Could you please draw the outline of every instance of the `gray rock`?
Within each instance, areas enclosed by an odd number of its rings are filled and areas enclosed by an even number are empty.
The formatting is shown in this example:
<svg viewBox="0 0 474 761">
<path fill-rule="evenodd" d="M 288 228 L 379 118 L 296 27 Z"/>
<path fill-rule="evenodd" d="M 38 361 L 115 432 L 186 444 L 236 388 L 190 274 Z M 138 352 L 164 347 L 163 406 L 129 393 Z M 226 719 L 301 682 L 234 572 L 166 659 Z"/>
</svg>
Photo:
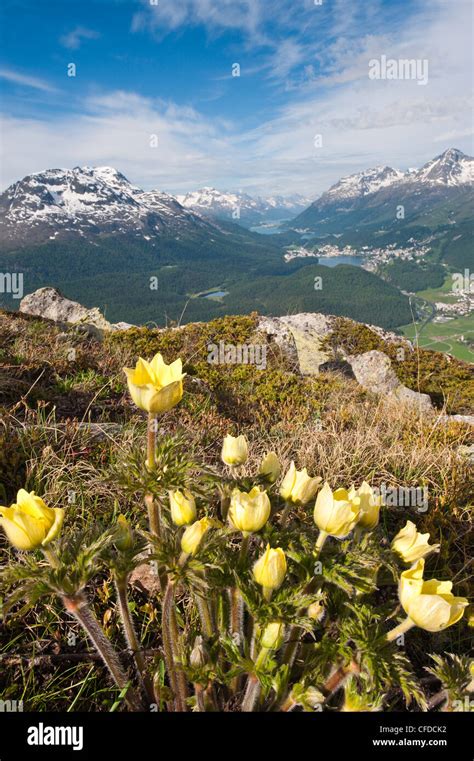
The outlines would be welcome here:
<svg viewBox="0 0 474 761">
<path fill-rule="evenodd" d="M 269 336 L 282 350 L 286 355 L 298 368 L 302 375 L 314 375 L 319 374 L 321 365 L 331 359 L 331 353 L 321 349 L 321 340 L 331 332 L 335 317 L 317 313 L 301 313 L 294 315 L 275 318 L 271 317 L 260 317 L 258 328 Z"/>
<path fill-rule="evenodd" d="M 104 331 L 121 330 L 133 327 L 127 323 L 112 324 L 107 321 L 98 308 L 87 308 L 78 303 L 63 296 L 58 289 L 50 287 L 44 287 L 24 297 L 20 303 L 19 311 L 24 313 L 49 319 L 65 326 L 72 325 L 83 328 L 91 335 L 98 338 Z"/>
<path fill-rule="evenodd" d="M 382 352 L 373 350 L 356 356 L 351 356 L 346 359 L 351 366 L 356 379 L 361 386 L 372 393 L 381 394 L 400 402 L 415 405 L 423 412 L 428 412 L 433 409 L 430 397 L 426 394 L 419 393 L 404 386 L 398 378 L 392 366 L 390 358 Z"/>
<path fill-rule="evenodd" d="M 453 414 L 455 415 L 448 415 L 444 417 L 446 422 L 457 422 L 469 425 L 474 425 L 474 415 Z"/>
<path fill-rule="evenodd" d="M 462 459 L 466 459 L 470 465 L 474 465 L 474 444 L 470 445 L 464 445 L 460 446 L 457 450 L 458 454 Z"/>
</svg>

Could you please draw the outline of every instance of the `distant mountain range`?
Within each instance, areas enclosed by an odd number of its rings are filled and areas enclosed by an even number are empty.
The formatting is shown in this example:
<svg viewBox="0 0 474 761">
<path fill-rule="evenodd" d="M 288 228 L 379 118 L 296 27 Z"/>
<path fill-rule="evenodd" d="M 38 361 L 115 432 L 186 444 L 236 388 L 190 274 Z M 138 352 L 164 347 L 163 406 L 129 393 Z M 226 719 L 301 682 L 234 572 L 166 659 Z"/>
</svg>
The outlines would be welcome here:
<svg viewBox="0 0 474 761">
<path fill-rule="evenodd" d="M 325 311 L 390 328 L 412 321 L 407 298 L 393 285 L 359 267 L 344 265 L 329 269 L 308 258 L 283 261 L 284 246 L 306 240 L 303 233 L 340 244 L 388 245 L 402 237 L 430 238 L 437 247 L 433 258 L 458 268 L 472 261 L 472 195 L 473 159 L 452 148 L 417 170 L 402 172 L 385 166 L 343 178 L 292 220 L 281 234 L 260 235 L 244 227 L 292 214 L 303 197 L 255 199 L 241 193 L 222 193 L 209 187 L 177 198 L 159 191 L 145 191 L 130 183 L 119 171 L 110 167 L 77 167 L 73 169 L 52 169 L 26 176 L 9 187 L 0 197 L 0 272 L 24 272 L 25 293 L 46 285 L 60 287 L 68 296 L 88 305 L 100 305 L 111 321 L 145 322 L 151 319 L 161 325 L 168 320 L 205 320 L 228 313 L 243 314 L 253 310 L 275 314 L 308 311 Z M 0 293 L 0 303 L 17 306 L 8 295 Z M 323 277 L 324 288 L 318 292 L 313 285 L 317 277 Z M 150 289 L 150 278 L 158 282 L 156 289 Z"/>
<path fill-rule="evenodd" d="M 73 169 L 53 169 L 27 176 L 10 186 L 0 197 L 0 246 L 4 248 L 56 240 L 84 238 L 91 240 L 102 234 L 129 235 L 147 240 L 165 235 L 203 234 L 209 236 L 216 233 L 216 227 L 208 220 L 184 208 L 174 197 L 160 191 L 144 191 L 133 185 L 116 169 L 109 167 L 77 167 Z"/>
<path fill-rule="evenodd" d="M 342 178 L 291 222 L 290 226 L 295 229 L 304 228 L 321 234 L 338 233 L 350 228 L 361 228 L 365 226 L 399 227 L 406 225 L 431 225 L 431 220 L 436 219 L 437 223 L 456 221 L 465 218 L 466 202 L 473 199 L 474 159 L 455 149 L 449 149 L 417 170 L 411 169 L 405 172 L 385 166 L 367 170 Z"/>
<path fill-rule="evenodd" d="M 306 209 L 311 202 L 310 199 L 298 194 L 287 196 L 278 195 L 265 198 L 259 197 L 253 197 L 243 192 L 222 192 L 211 187 L 205 187 L 196 191 L 190 192 L 185 195 L 178 195 L 177 200 L 186 208 L 197 212 L 203 215 L 229 221 L 234 221 L 245 226 L 257 225 L 262 222 L 290 219 Z"/>
</svg>

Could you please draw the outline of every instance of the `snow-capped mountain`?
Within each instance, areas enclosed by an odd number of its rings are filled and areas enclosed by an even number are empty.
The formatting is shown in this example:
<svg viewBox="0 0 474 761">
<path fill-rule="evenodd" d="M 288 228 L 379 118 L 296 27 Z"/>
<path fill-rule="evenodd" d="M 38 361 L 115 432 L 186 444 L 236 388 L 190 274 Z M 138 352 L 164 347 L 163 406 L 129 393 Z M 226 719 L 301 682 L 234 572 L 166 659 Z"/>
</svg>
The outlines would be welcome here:
<svg viewBox="0 0 474 761">
<path fill-rule="evenodd" d="M 38 242 L 78 236 L 90 237 L 103 233 L 125 233 L 149 239 L 160 234 L 176 234 L 198 229 L 211 233 L 216 226 L 180 205 L 174 197 L 158 191 L 144 191 L 133 185 L 119 172 L 112 167 L 77 167 L 73 169 L 52 169 L 30 175 L 10 186 L 0 197 L 0 240 L 2 244 Z"/>
<path fill-rule="evenodd" d="M 344 199 L 357 198 L 376 192 L 382 188 L 388 187 L 398 182 L 406 175 L 402 172 L 387 166 L 383 167 L 377 167 L 344 177 L 329 189 L 323 196 L 329 204 L 335 201 Z"/>
<path fill-rule="evenodd" d="M 468 185 L 472 185 L 474 181 L 474 157 L 470 157 L 456 149 L 448 149 L 447 151 L 428 162 L 416 172 L 411 174 L 406 178 L 423 184 L 436 185 L 450 187 L 458 187 Z"/>
<path fill-rule="evenodd" d="M 366 170 L 343 178 L 324 193 L 307 209 L 292 221 L 291 227 L 306 228 L 337 232 L 355 224 L 370 224 L 387 218 L 394 220 L 396 206 L 403 205 L 410 214 L 428 214 L 438 205 L 457 199 L 461 199 L 472 193 L 474 178 L 474 158 L 468 156 L 456 149 L 449 149 L 417 169 L 410 169 L 405 172 L 386 166 Z"/>
<path fill-rule="evenodd" d="M 177 199 L 182 206 L 204 215 L 220 219 L 237 222 L 247 226 L 261 222 L 292 217 L 307 207 L 311 200 L 299 195 L 285 196 L 277 195 L 266 198 L 254 197 L 242 192 L 223 192 L 211 187 L 204 187 L 198 190 L 190 192 L 185 195 L 178 195 Z"/>
</svg>

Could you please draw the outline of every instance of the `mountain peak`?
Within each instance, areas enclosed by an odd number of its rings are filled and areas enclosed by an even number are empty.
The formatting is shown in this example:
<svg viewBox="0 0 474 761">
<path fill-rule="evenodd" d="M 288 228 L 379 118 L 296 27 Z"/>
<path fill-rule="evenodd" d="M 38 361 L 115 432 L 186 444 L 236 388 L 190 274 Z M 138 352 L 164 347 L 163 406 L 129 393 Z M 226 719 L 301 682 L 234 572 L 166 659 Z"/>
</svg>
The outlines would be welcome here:
<svg viewBox="0 0 474 761">
<path fill-rule="evenodd" d="M 469 184 L 474 181 L 474 158 L 468 156 L 458 149 L 454 148 L 449 148 L 441 154 L 429 161 L 414 175 L 414 179 L 421 182 L 439 185 L 455 186 L 460 185 Z"/>
</svg>

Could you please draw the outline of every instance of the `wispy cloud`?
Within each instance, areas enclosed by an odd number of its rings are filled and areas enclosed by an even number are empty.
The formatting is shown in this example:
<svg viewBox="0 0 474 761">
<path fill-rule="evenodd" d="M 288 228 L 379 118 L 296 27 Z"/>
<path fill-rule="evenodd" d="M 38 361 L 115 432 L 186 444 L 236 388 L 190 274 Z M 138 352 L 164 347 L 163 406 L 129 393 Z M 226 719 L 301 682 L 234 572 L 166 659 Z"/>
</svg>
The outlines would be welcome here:
<svg viewBox="0 0 474 761">
<path fill-rule="evenodd" d="M 180 0 L 180 2 L 160 2 L 156 5 L 151 5 L 149 0 L 142 0 L 143 9 L 134 15 L 132 23 L 132 30 L 136 31 L 146 28 L 151 28 L 155 30 L 173 30 L 185 25 L 190 25 L 194 26 L 203 25 L 214 31 L 220 31 L 228 29 L 237 29 L 253 35 L 257 33 L 264 19 L 263 3 L 259 0 Z"/>
<path fill-rule="evenodd" d="M 67 113 L 53 112 L 35 119 L 4 117 L 5 185 L 26 174 L 52 166 L 73 166 L 79 164 L 112 164 L 138 185 L 181 193 L 205 184 L 227 189 L 240 188 L 254 194 L 300 192 L 315 197 L 343 175 L 379 164 L 390 164 L 401 169 L 419 165 L 452 145 L 471 153 L 469 138 L 473 126 L 468 95 L 472 88 L 470 69 L 470 2 L 459 0 L 454 9 L 441 0 L 414 0 L 417 10 L 408 21 L 380 28 L 367 24 L 362 34 L 358 23 L 351 27 L 350 36 L 277 35 L 272 45 L 265 43 L 260 56 L 248 59 L 256 75 L 278 95 L 277 105 L 269 98 L 271 109 L 264 103 L 247 129 L 235 110 L 235 120 L 219 118 L 215 109 L 207 109 L 202 99 L 193 99 L 198 106 L 143 96 L 139 91 L 99 91 L 94 83 L 93 98 L 78 94 Z M 429 60 L 429 81 L 425 88 L 410 80 L 371 80 L 368 76 L 368 61 L 383 54 L 395 58 L 425 58 Z M 215 0 L 184 0 L 178 4 L 159 0 L 169 24 L 178 24 L 194 10 L 217 25 L 250 24 L 232 15 L 234 8 L 243 9 L 247 0 L 232 0 L 225 19 Z M 269 36 L 259 14 L 274 5 L 255 0 L 253 28 L 261 45 Z M 285 5 L 289 30 L 298 23 L 293 9 L 300 3 L 275 0 L 277 9 Z M 326 15 L 326 23 L 345 29 L 343 19 Z M 383 0 L 367 0 L 372 11 Z M 158 136 L 158 147 L 151 147 L 150 136 Z M 342 3 L 324 5 L 342 12 Z M 315 143 L 315 135 L 322 135 L 322 148 Z M 278 17 L 279 29 L 285 21 Z"/>
<path fill-rule="evenodd" d="M 5 68 L 0 68 L 0 79 L 19 85 L 46 92 L 55 92 L 56 88 L 51 85 L 47 82 L 34 76 L 26 75 L 14 70 Z"/>
<path fill-rule="evenodd" d="M 77 26 L 70 32 L 60 37 L 60 43 L 65 47 L 72 50 L 75 50 L 80 48 L 83 41 L 97 39 L 101 36 L 99 32 L 82 26 Z"/>
</svg>

